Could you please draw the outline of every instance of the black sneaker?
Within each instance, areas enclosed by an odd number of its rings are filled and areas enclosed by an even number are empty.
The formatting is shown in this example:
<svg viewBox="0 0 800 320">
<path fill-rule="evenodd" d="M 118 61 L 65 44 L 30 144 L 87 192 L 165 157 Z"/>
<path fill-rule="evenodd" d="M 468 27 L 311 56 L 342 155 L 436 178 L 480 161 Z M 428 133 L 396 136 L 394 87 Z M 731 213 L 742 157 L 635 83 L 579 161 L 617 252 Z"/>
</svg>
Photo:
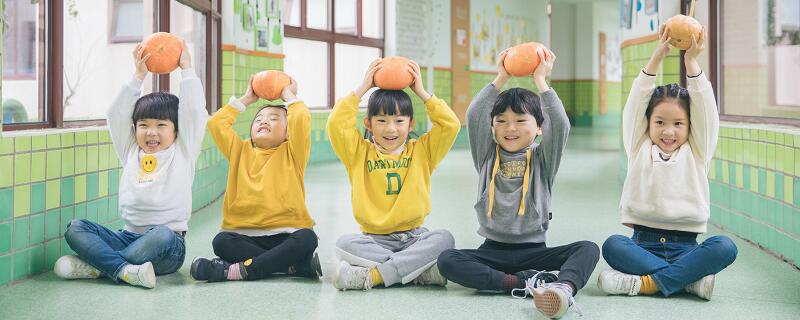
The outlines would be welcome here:
<svg viewBox="0 0 800 320">
<path fill-rule="evenodd" d="M 230 265 L 231 264 L 219 258 L 215 258 L 210 260 L 205 258 L 197 257 L 191 263 L 190 274 L 195 280 L 213 282 L 225 281 L 227 278 L 227 270 Z"/>
<path fill-rule="evenodd" d="M 532 278 L 536 279 L 534 281 L 535 284 L 544 283 L 550 283 L 554 282 L 558 279 L 557 275 L 550 272 L 534 270 L 535 269 L 530 269 L 526 270 L 523 270 L 513 274 L 518 277 L 522 283 L 525 283 Z"/>
<path fill-rule="evenodd" d="M 292 276 L 303 277 L 315 279 L 322 277 L 322 271 L 318 255 L 315 251 L 312 255 L 300 261 L 294 265 L 289 268 L 288 274 Z"/>
</svg>

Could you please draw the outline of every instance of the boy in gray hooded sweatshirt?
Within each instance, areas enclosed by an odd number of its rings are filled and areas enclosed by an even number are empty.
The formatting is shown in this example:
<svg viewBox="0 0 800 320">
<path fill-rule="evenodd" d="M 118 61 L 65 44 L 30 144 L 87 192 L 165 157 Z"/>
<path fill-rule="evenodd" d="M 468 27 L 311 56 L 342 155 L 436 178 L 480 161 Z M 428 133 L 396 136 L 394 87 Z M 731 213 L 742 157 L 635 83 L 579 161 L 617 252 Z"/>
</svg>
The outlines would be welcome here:
<svg viewBox="0 0 800 320">
<path fill-rule="evenodd" d="M 545 79 L 552 69 L 556 57 L 551 51 L 544 49 L 538 52 L 541 62 L 532 75 L 533 81 L 541 94 L 541 98 L 528 89 L 514 88 L 498 93 L 511 76 L 503 66 L 505 51 L 499 56 L 497 77 L 474 98 L 467 112 L 467 125 L 473 162 L 479 174 L 479 197 L 475 207 L 480 225 L 478 233 L 487 239 L 478 249 L 446 250 L 438 257 L 438 269 L 448 279 L 467 287 L 483 290 L 506 292 L 522 291 L 523 295 L 532 294 L 538 310 L 550 318 L 560 318 L 574 303 L 573 295 L 586 284 L 599 258 L 599 248 L 594 242 L 582 241 L 562 246 L 548 248 L 545 244 L 545 234 L 549 226 L 551 190 L 570 129 L 568 118 L 561 101 Z M 533 139 L 542 134 L 542 143 L 536 144 Z M 546 271 L 559 270 L 558 276 Z"/>
</svg>

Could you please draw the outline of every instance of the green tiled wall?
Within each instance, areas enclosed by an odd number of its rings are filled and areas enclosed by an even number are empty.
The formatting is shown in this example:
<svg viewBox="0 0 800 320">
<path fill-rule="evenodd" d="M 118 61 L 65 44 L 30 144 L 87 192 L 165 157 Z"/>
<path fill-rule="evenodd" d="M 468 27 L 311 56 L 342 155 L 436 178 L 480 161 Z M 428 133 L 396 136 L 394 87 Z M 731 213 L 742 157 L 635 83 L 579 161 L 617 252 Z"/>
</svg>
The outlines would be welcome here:
<svg viewBox="0 0 800 320">
<path fill-rule="evenodd" d="M 800 132 L 796 129 L 782 129 L 771 126 L 759 126 L 722 123 L 716 152 L 710 166 L 709 179 L 711 202 L 711 219 L 712 223 L 754 243 L 796 266 L 800 266 L 800 177 Z M 622 48 L 623 66 L 622 101 L 626 100 L 632 82 L 649 58 L 656 43 L 651 42 Z M 679 59 L 675 51 L 663 62 L 657 85 L 679 82 Z M 625 155 L 621 152 L 620 160 L 623 177 L 626 169 Z"/>
<path fill-rule="evenodd" d="M 92 130 L 39 135 L 0 138 L 0 217 L 0 285 L 23 279 L 28 276 L 50 270 L 59 256 L 73 252 L 63 239 L 63 233 L 71 219 L 88 219 L 114 229 L 122 228 L 123 223 L 118 214 L 118 183 L 121 169 L 107 130 Z M 225 189 L 225 177 L 227 164 L 206 135 L 198 162 L 193 187 L 193 209 L 199 209 L 219 197 Z"/>
</svg>

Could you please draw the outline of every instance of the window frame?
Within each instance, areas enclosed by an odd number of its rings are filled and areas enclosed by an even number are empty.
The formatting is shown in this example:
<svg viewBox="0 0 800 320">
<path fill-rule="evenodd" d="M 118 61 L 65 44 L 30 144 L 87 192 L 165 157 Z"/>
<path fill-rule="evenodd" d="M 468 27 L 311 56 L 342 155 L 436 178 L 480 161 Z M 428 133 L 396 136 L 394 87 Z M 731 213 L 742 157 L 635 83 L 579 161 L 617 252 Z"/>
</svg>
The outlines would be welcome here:
<svg viewBox="0 0 800 320">
<path fill-rule="evenodd" d="M 140 3 L 144 6 L 143 0 L 113 0 L 113 5 L 111 13 L 110 29 L 108 34 L 109 38 L 108 41 L 113 44 L 120 43 L 133 43 L 142 41 L 143 36 L 115 36 L 116 29 L 118 25 L 118 21 L 119 5 L 122 3 Z"/>
<path fill-rule="evenodd" d="M 317 29 L 307 27 L 307 0 L 298 0 L 300 3 L 300 25 L 299 27 L 286 24 L 288 20 L 284 20 L 284 37 L 293 38 L 323 42 L 327 43 L 328 49 L 327 55 L 328 61 L 327 67 L 328 77 L 328 98 L 327 109 L 332 108 L 335 102 L 335 75 L 335 44 L 344 44 L 375 48 L 380 49 L 380 56 L 383 57 L 385 53 L 385 34 L 386 30 L 385 26 L 386 22 L 385 11 L 386 5 L 385 0 L 367 0 L 370 1 L 381 1 L 383 29 L 383 38 L 364 37 L 362 24 L 363 18 L 362 8 L 363 8 L 362 0 L 357 0 L 356 6 L 357 10 L 356 18 L 357 34 L 337 33 L 335 29 L 335 0 L 327 0 L 327 6 L 328 10 L 327 14 L 329 30 Z"/>
<path fill-rule="evenodd" d="M 709 50 L 710 62 L 709 79 L 712 83 L 713 90 L 716 96 L 719 110 L 719 117 L 721 121 L 738 122 L 757 124 L 782 125 L 794 127 L 800 127 L 800 119 L 785 118 L 764 116 L 734 115 L 725 113 L 724 93 L 723 89 L 724 85 L 724 69 L 722 64 L 723 58 L 723 51 L 718 49 L 723 47 L 724 37 L 723 18 L 724 1 L 718 0 L 709 0 L 710 12 L 710 25 L 708 34 L 710 42 Z M 686 0 L 682 0 L 684 5 L 681 6 L 682 13 L 687 12 L 690 1 Z M 684 74 L 683 58 L 681 55 L 681 64 L 682 74 Z"/>
<path fill-rule="evenodd" d="M 2 132 L 53 128 L 58 129 L 106 125 L 106 119 L 67 121 L 63 120 L 63 44 L 64 0 L 39 1 L 39 16 L 43 17 L 42 22 L 37 28 L 40 33 L 40 39 L 45 39 L 39 43 L 39 106 L 43 121 L 22 123 L 2 123 Z M 176 0 L 204 14 L 206 21 L 206 57 L 215 57 L 206 59 L 206 83 L 208 87 L 205 90 L 207 110 L 210 112 L 219 99 L 211 94 L 221 95 L 221 82 L 211 75 L 221 75 L 221 14 L 222 0 Z M 169 16 L 170 0 L 155 0 L 154 5 L 154 32 L 169 32 Z M 169 74 L 152 77 L 153 81 L 153 87 L 160 91 L 169 92 Z M 211 86 L 216 86 L 216 91 L 212 93 Z M 211 71 L 216 65 L 216 73 Z M 212 49 L 217 52 L 212 55 Z M 215 40 L 211 37 L 216 34 Z"/>
</svg>

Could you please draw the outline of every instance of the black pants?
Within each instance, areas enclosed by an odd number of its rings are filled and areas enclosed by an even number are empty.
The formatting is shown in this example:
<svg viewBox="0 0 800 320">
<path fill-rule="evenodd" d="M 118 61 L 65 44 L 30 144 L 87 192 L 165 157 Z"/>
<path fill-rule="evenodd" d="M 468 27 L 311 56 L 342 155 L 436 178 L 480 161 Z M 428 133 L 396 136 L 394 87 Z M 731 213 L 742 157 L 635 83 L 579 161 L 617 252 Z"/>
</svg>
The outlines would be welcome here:
<svg viewBox="0 0 800 320">
<path fill-rule="evenodd" d="M 588 241 L 581 241 L 562 246 L 547 248 L 544 243 L 533 243 L 511 244 L 492 241 L 487 239 L 478 249 L 448 250 L 441 253 L 438 259 L 438 266 L 440 273 L 448 279 L 466 287 L 482 290 L 502 291 L 502 279 L 507 274 L 513 274 L 520 271 L 530 269 L 542 271 L 552 271 L 559 270 L 558 281 L 568 281 L 575 285 L 576 289 L 584 287 L 596 265 L 599 259 L 600 250 L 595 243 Z"/>
<path fill-rule="evenodd" d="M 318 237 L 312 229 L 301 229 L 290 234 L 280 234 L 269 236 L 252 237 L 232 232 L 221 232 L 213 239 L 212 244 L 215 254 L 222 259 L 231 263 L 237 263 L 249 259 L 253 259 L 252 263 L 245 267 L 247 274 L 247 280 L 255 280 L 262 279 L 274 273 L 286 273 L 290 266 L 300 263 L 308 263 L 318 244 Z"/>
</svg>

